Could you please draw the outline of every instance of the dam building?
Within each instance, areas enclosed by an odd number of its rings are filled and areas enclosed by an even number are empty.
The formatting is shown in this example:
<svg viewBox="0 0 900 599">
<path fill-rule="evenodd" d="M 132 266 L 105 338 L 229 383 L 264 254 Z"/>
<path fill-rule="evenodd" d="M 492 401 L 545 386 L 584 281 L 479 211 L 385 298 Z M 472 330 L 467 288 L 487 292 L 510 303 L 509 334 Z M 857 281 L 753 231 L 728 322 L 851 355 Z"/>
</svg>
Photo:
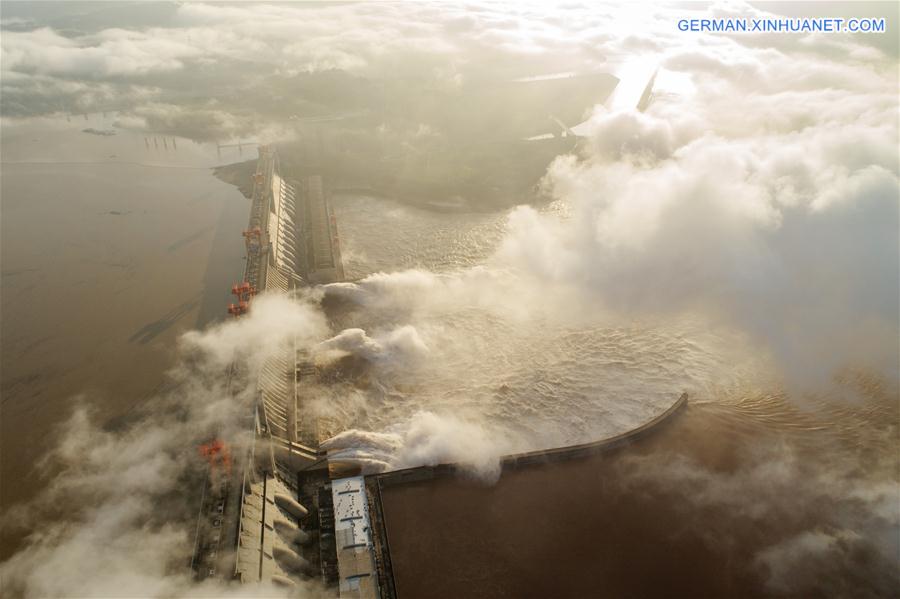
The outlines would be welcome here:
<svg viewBox="0 0 900 599">
<path fill-rule="evenodd" d="M 455 473 L 453 464 L 416 468 L 360 477 L 359 468 L 336 455 L 332 461 L 321 443 L 339 432 L 332 422 L 316 416 L 306 403 L 323 384 L 313 358 L 296 342 L 263 363 L 255 383 L 256 401 L 245 418 L 243 435 L 210 441 L 199 449 L 209 463 L 202 489 L 191 567 L 197 580 L 210 578 L 292 587 L 314 578 L 344 599 L 405 599 L 396 580 L 420 579 L 419 574 L 410 574 L 408 559 L 400 562 L 395 572 L 389 541 L 391 526 L 398 526 L 396 491 L 430 484 Z M 243 281 L 231 289 L 236 299 L 227 310 L 237 318 L 246 313 L 257 293 L 286 292 L 309 285 L 342 281 L 344 276 L 337 225 L 330 206 L 327 181 L 314 174 L 292 182 L 281 175 L 277 152 L 271 146 L 260 146 L 253 183 L 248 227 L 243 233 L 246 244 L 246 262 Z M 584 458 L 625 446 L 652 431 L 682 409 L 688 399 L 683 395 L 664 413 L 638 429 L 611 439 L 571 447 L 509 456 L 502 461 L 503 470 L 516 470 L 556 461 Z M 233 365 L 226 374 L 230 382 L 237 366 Z"/>
<path fill-rule="evenodd" d="M 294 344 L 262 364 L 256 384 L 257 397 L 252 413 L 247 415 L 245 439 L 217 440 L 200 449 L 209 462 L 208 477 L 204 484 L 191 566 L 197 578 L 216 578 L 291 586 L 311 576 L 340 589 L 341 596 L 378 598 L 379 594 L 375 583 L 366 497 L 361 478 L 332 481 L 327 458 L 319 449 L 319 443 L 336 432 L 327 420 L 310 416 L 303 403 L 318 383 L 316 368 L 307 352 Z M 341 281 L 344 275 L 336 223 L 329 204 L 326 184 L 320 175 L 307 176 L 298 181 L 286 181 L 281 173 L 275 148 L 261 145 L 253 181 L 248 228 L 243 233 L 247 249 L 243 281 L 232 288 L 236 301 L 227 308 L 237 318 L 249 311 L 254 295 L 269 292 L 286 292 L 308 285 Z"/>
</svg>

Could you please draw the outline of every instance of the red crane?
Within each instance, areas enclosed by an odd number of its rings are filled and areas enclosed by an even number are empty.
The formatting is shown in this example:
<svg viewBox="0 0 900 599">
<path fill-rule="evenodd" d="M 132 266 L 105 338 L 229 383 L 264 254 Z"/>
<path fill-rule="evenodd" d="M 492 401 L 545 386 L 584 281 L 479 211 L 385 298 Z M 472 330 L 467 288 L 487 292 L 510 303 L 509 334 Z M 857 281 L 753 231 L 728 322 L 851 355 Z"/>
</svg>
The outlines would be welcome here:
<svg viewBox="0 0 900 599">
<path fill-rule="evenodd" d="M 198 449 L 201 456 L 207 460 L 212 470 L 219 466 L 223 467 L 228 474 L 230 474 L 231 468 L 231 459 L 230 452 L 224 442 L 220 439 L 214 439 L 208 443 L 200 445 Z"/>
<path fill-rule="evenodd" d="M 254 237 L 258 239 L 261 235 L 261 227 L 255 227 L 251 229 L 247 229 L 242 232 L 242 235 L 249 240 L 249 239 Z"/>
<path fill-rule="evenodd" d="M 236 317 L 246 314 L 249 308 L 249 302 L 241 300 L 236 304 L 229 304 L 228 309 L 228 313 Z"/>
<path fill-rule="evenodd" d="M 231 293 L 237 297 L 237 304 L 229 304 L 228 309 L 228 313 L 236 317 L 247 313 L 249 309 L 249 305 L 251 298 L 257 294 L 256 288 L 247 281 L 232 285 Z"/>
<path fill-rule="evenodd" d="M 250 300 L 248 299 L 256 294 L 256 288 L 246 281 L 233 285 L 231 293 L 235 295 L 240 299 Z"/>
</svg>

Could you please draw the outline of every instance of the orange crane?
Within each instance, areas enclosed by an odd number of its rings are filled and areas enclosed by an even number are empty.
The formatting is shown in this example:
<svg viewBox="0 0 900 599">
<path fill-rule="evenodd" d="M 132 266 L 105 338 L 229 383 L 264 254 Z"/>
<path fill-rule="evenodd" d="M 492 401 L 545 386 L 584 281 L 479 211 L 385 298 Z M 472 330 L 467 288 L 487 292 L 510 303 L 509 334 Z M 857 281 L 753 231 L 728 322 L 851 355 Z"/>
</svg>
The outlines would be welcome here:
<svg viewBox="0 0 900 599">
<path fill-rule="evenodd" d="M 231 469 L 231 458 L 229 449 L 221 439 L 214 439 L 208 443 L 200 445 L 198 449 L 201 456 L 205 458 L 208 462 L 212 471 L 219 466 L 225 469 L 226 473 L 230 475 Z"/>
<path fill-rule="evenodd" d="M 249 302 L 241 300 L 236 304 L 230 303 L 228 306 L 228 313 L 236 317 L 240 316 L 247 313 L 249 309 Z"/>
<path fill-rule="evenodd" d="M 256 291 L 255 287 L 246 281 L 241 282 L 241 283 L 233 285 L 232 288 L 231 293 L 238 297 L 239 300 L 249 300 L 252 296 L 256 295 Z"/>
<path fill-rule="evenodd" d="M 261 236 L 261 231 L 260 227 L 253 227 L 255 228 L 245 230 L 241 233 L 245 238 L 249 240 L 254 238 L 259 239 Z"/>
<path fill-rule="evenodd" d="M 257 289 L 251 284 L 247 280 L 232 286 L 231 293 L 237 297 L 237 304 L 229 304 L 228 309 L 228 313 L 236 317 L 246 314 L 249 309 L 249 305 L 251 298 L 257 294 Z"/>
</svg>

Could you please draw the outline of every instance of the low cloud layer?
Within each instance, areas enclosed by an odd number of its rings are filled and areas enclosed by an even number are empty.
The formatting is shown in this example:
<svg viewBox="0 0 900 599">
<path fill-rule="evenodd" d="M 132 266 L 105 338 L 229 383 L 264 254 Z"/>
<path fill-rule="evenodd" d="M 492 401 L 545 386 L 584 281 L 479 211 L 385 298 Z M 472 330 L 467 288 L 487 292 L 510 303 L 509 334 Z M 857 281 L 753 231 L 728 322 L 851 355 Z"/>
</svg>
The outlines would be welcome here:
<svg viewBox="0 0 900 599">
<path fill-rule="evenodd" d="M 257 308 L 246 318 L 217 325 L 204 332 L 193 332 L 182 337 L 178 367 L 169 373 L 169 391 L 151 400 L 128 423 L 113 429 L 101 426 L 84 397 L 64 426 L 55 433 L 60 443 L 43 459 L 39 474 L 47 479 L 45 488 L 32 502 L 7 509 L 0 521 L 2 528 L 31 530 L 24 547 L 0 566 L 4 592 L 16 597 L 286 597 L 285 590 L 256 585 L 244 586 L 211 581 L 195 583 L 189 570 L 197 505 L 204 469 L 197 447 L 213 438 L 225 438 L 235 447 L 247 442 L 250 431 L 241 428 L 252 405 L 261 358 L 286 348 L 286 344 L 323 336 L 323 316 L 305 298 L 258 297 Z M 314 597 L 326 595 L 315 583 L 300 586 L 295 596 Z"/>
<path fill-rule="evenodd" d="M 496 482 L 500 475 L 500 458 L 528 441 L 521 439 L 514 439 L 507 430 L 476 420 L 467 420 L 448 414 L 440 415 L 426 411 L 418 411 L 407 420 L 391 426 L 391 432 L 370 432 L 353 429 L 340 433 L 323 444 L 332 463 L 360 467 L 364 473 L 374 473 L 426 465 L 454 464 L 462 471 L 485 481 Z"/>
<path fill-rule="evenodd" d="M 568 205 L 564 219 L 524 207 L 513 213 L 501 255 L 516 267 L 540 280 L 580 287 L 610 308 L 631 316 L 696 312 L 737 326 L 768 346 L 786 378 L 806 383 L 823 382 L 841 367 L 870 367 L 896 377 L 898 316 L 898 135 L 896 62 L 872 52 L 849 53 L 840 60 L 741 45 L 743 38 L 717 38 L 706 49 L 675 50 L 663 61 L 656 99 L 646 113 L 596 111 L 586 126 L 588 137 L 578 154 L 557 158 L 543 182 L 549 194 Z M 808 51 L 820 40 L 810 40 Z"/>
<path fill-rule="evenodd" d="M 428 353 L 428 347 L 422 340 L 413 326 L 406 325 L 376 336 L 375 338 L 369 337 L 363 329 L 356 328 L 344 330 L 337 335 L 317 345 L 315 349 L 320 356 L 326 360 L 331 360 L 344 355 L 355 355 L 363 358 L 371 362 L 398 362 L 402 366 Z"/>
<path fill-rule="evenodd" d="M 733 556 L 748 578 L 759 582 L 761 592 L 771 596 L 843 595 L 865 597 L 889 596 L 900 582 L 895 565 L 900 547 L 900 505 L 897 501 L 896 406 L 889 387 L 872 378 L 843 381 L 867 398 L 867 410 L 849 414 L 841 403 L 818 402 L 815 410 L 796 408 L 781 397 L 751 396 L 737 404 L 701 407 L 693 418 L 686 416 L 683 433 L 667 445 L 671 450 L 623 457 L 616 473 L 623 494 L 642 493 L 672 507 L 679 527 L 700 538 L 705 545 Z M 765 419 L 755 421 L 751 412 L 765 404 Z"/>
<path fill-rule="evenodd" d="M 418 81 L 435 90 L 450 90 L 548 73 L 604 71 L 626 77 L 628 62 L 651 60 L 673 70 L 729 79 L 751 94 L 775 94 L 787 87 L 825 90 L 879 86 L 872 66 L 897 57 L 896 44 L 886 35 L 750 35 L 731 37 L 678 32 L 677 19 L 716 16 L 755 17 L 774 16 L 746 5 L 727 3 L 686 8 L 658 4 L 650 10 L 627 6 L 508 4 L 299 4 L 232 3 L 223 5 L 194 2 L 177 4 L 153 3 L 114 10 L 73 2 L 47 11 L 40 6 L 10 5 L 3 20 L 2 79 L 5 117 L 59 112 L 121 111 L 124 124 L 155 133 L 180 133 L 196 139 L 220 139 L 269 131 L 274 140 L 296 126 L 289 119 L 360 109 L 346 107 L 358 93 L 378 94 L 377 88 L 346 89 L 336 97 L 328 78 L 311 82 L 298 76 L 339 71 L 362 81 Z M 163 111 L 193 113 L 202 125 L 159 115 Z M 785 100 L 776 118 L 784 122 L 798 108 Z M 779 62 L 787 66 L 776 73 L 769 65 Z M 874 12 L 863 4 L 857 12 L 862 15 Z M 410 96 L 410 100 L 426 112 L 424 105 Z M 135 119 L 153 112 L 157 118 Z"/>
</svg>

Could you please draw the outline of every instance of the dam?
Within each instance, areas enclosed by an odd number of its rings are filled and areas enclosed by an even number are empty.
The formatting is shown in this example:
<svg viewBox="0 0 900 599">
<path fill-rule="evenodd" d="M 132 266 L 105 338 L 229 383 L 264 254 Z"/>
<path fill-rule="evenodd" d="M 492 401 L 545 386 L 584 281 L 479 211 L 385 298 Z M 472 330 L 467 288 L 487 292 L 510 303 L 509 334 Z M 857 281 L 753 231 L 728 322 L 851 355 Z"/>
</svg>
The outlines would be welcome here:
<svg viewBox="0 0 900 599">
<path fill-rule="evenodd" d="M 419 596 L 409 589 L 411 541 L 397 509 L 405 490 L 457 480 L 460 473 L 452 463 L 367 475 L 335 454 L 331 460 L 323 442 L 342 431 L 328 418 L 317 416 L 307 403 L 328 382 L 307 350 L 296 342 L 266 360 L 253 384 L 255 394 L 242 426 L 244 433 L 227 439 L 216 439 L 198 448 L 207 463 L 196 528 L 191 566 L 195 577 L 293 587 L 311 579 L 321 582 L 341 597 L 394 599 Z M 261 145 L 252 184 L 248 225 L 242 234 L 247 248 L 243 279 L 231 289 L 235 297 L 227 312 L 239 319 L 251 310 L 255 296 L 265 293 L 285 293 L 311 286 L 345 280 L 338 226 L 330 205 L 329 183 L 322 175 L 308 174 L 294 181 L 283 175 L 275 147 Z M 501 462 L 503 472 L 515 472 L 556 463 L 590 460 L 637 442 L 685 409 L 688 397 L 682 394 L 669 409 L 637 429 L 609 439 L 569 447 L 505 456 Z M 225 375 L 230 379 L 239 375 L 234 365 Z"/>
<path fill-rule="evenodd" d="M 264 581 L 289 586 L 299 577 L 320 576 L 329 584 L 337 582 L 337 562 L 327 460 L 319 453 L 318 443 L 334 433 L 326 420 L 310 417 L 304 407 L 305 390 L 316 383 L 317 370 L 306 352 L 295 345 L 268 359 L 260 369 L 254 409 L 246 417 L 247 438 L 203 445 L 201 452 L 209 463 L 197 526 L 192 566 L 197 579 L 213 577 L 246 582 Z M 242 282 L 233 286 L 234 302 L 228 306 L 228 313 L 237 318 L 249 312 L 253 297 L 261 293 L 284 293 L 309 285 L 341 281 L 344 276 L 336 225 L 321 175 L 288 182 L 281 176 L 276 149 L 261 144 L 252 187 L 248 228 L 242 232 L 246 246 L 246 261 Z"/>
</svg>

